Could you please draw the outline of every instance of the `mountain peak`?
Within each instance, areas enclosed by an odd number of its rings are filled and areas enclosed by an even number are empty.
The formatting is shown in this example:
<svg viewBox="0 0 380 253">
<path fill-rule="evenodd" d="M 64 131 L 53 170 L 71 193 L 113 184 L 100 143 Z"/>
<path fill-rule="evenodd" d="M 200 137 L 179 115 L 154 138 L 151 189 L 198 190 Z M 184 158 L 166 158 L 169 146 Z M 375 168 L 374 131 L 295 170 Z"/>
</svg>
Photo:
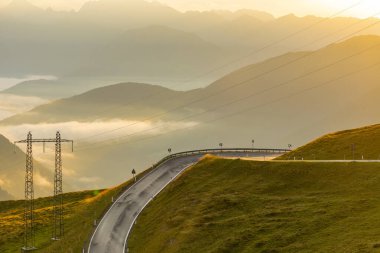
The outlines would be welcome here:
<svg viewBox="0 0 380 253">
<path fill-rule="evenodd" d="M 10 4 L 5 7 L 4 10 L 6 10 L 9 14 L 9 12 L 14 13 L 12 12 L 20 13 L 25 14 L 23 13 L 27 13 L 39 11 L 43 10 L 39 8 L 34 5 L 27 0 L 13 0 Z"/>
<path fill-rule="evenodd" d="M 82 6 L 81 11 L 87 11 L 103 9 L 104 10 L 118 10 L 124 12 L 128 10 L 130 10 L 134 11 L 137 9 L 143 11 L 145 7 L 146 8 L 158 8 L 170 10 L 174 11 L 175 10 L 165 5 L 155 1 L 151 2 L 144 0 L 127 0 L 129 1 L 121 0 L 100 0 L 98 1 L 91 1 L 87 2 Z"/>
<path fill-rule="evenodd" d="M 266 12 L 254 10 L 246 9 L 242 9 L 235 12 L 236 15 L 249 16 L 254 18 L 263 22 L 267 22 L 275 20 L 275 17 L 271 14 Z"/>
</svg>

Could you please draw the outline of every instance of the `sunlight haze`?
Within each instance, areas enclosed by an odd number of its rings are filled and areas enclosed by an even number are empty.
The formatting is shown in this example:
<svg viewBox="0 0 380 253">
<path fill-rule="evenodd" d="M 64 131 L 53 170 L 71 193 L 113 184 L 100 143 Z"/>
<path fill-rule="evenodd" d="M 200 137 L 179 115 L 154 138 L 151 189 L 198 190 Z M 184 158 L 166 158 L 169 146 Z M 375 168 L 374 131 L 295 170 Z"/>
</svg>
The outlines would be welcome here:
<svg viewBox="0 0 380 253">
<path fill-rule="evenodd" d="M 197 10 L 201 11 L 218 9 L 219 10 L 230 10 L 234 11 L 240 9 L 253 9 L 265 11 L 277 16 L 282 16 L 291 13 L 301 16 L 308 15 L 329 16 L 354 4 L 359 3 L 359 5 L 349 11 L 342 13 L 342 16 L 351 16 L 363 18 L 371 16 L 380 11 L 380 2 L 373 0 L 365 0 L 361 1 L 355 0 L 337 0 L 333 1 L 323 0 L 268 0 L 264 1 L 260 0 L 238 0 L 234 1 L 226 0 L 215 0 L 211 1 L 197 0 L 163 0 L 153 1 L 149 0 L 149 2 L 159 2 L 170 6 L 178 10 L 182 11 Z M 55 10 L 79 10 L 84 3 L 92 1 L 90 0 L 29 0 L 30 3 L 43 8 L 51 8 Z M 0 0 L 0 6 L 4 6 L 11 2 L 10 0 Z"/>
<path fill-rule="evenodd" d="M 295 252 L 299 253 L 320 252 L 374 252 L 380 249 L 380 50 L 380 0 L 0 0 L 0 253 L 64 253 L 79 252 L 94 253 Z"/>
</svg>

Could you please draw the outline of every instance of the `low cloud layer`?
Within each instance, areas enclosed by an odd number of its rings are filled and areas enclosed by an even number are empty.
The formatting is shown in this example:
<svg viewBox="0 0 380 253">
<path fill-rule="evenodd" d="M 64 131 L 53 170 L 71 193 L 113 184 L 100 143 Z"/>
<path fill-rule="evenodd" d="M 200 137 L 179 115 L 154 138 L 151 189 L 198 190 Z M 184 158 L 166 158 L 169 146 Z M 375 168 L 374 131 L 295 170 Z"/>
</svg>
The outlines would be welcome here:
<svg viewBox="0 0 380 253">
<path fill-rule="evenodd" d="M 27 124 L 15 126 L 0 126 L 0 132 L 12 142 L 18 140 L 25 139 L 28 131 L 33 132 L 33 138 L 55 138 L 56 131 L 60 130 L 64 139 L 74 139 L 76 152 L 72 153 L 70 144 L 63 144 L 63 165 L 64 177 L 66 182 L 65 191 L 70 191 L 101 188 L 110 184 L 97 174 L 93 174 L 94 170 L 92 162 L 97 163 L 97 158 L 91 161 L 94 154 L 89 151 L 89 153 L 83 152 L 82 148 L 88 146 L 96 145 L 97 142 L 126 136 L 132 134 L 136 138 L 164 133 L 179 129 L 198 126 L 197 122 L 145 122 L 118 120 L 113 121 L 81 122 L 69 122 L 49 124 Z M 46 168 L 51 174 L 42 173 L 37 165 L 36 167 L 35 182 L 39 190 L 36 196 L 44 196 L 50 193 L 53 186 L 53 181 L 51 175 L 54 171 L 55 164 L 54 163 L 54 143 L 46 144 L 45 153 L 43 151 L 42 144 L 34 144 L 33 149 L 33 155 L 37 162 Z M 23 190 L 20 186 L 20 180 L 17 184 L 5 175 L 0 175 L 0 185 L 18 198 L 22 197 Z M 116 168 L 117 166 L 111 162 L 105 166 Z M 25 145 L 20 145 L 21 150 L 25 150 Z M 17 176 L 22 180 L 23 174 Z M 77 154 L 81 148 L 81 155 Z M 90 138 L 86 137 L 97 136 Z"/>
<path fill-rule="evenodd" d="M 106 140 L 133 134 L 135 136 L 142 136 L 162 133 L 188 127 L 192 127 L 197 125 L 197 122 L 144 122 L 120 120 L 113 120 L 111 121 L 79 122 L 48 123 L 40 124 L 25 124 L 14 126 L 0 126 L 0 133 L 2 134 L 11 140 L 25 139 L 28 132 L 31 131 L 34 138 L 55 138 L 56 131 L 60 131 L 63 138 L 77 140 L 81 143 L 94 141 L 94 142 Z"/>
<path fill-rule="evenodd" d="M 20 113 L 30 110 L 35 107 L 42 104 L 49 102 L 48 100 L 43 99 L 35 97 L 29 97 L 19 96 L 7 94 L 0 94 L 0 120 L 11 116 Z"/>
</svg>

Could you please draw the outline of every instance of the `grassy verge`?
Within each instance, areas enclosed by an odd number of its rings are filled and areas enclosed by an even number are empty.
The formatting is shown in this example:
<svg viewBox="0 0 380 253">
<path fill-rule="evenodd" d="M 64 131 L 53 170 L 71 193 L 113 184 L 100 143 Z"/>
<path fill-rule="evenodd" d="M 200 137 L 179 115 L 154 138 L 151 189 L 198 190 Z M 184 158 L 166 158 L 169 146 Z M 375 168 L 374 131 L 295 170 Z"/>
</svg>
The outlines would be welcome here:
<svg viewBox="0 0 380 253">
<path fill-rule="evenodd" d="M 163 191 L 141 214 L 132 232 L 129 242 L 130 253 L 143 253 L 200 252 L 204 253 L 231 252 L 380 252 L 380 164 L 336 163 L 332 164 L 314 163 L 285 163 L 258 162 L 209 158 L 196 165 Z"/>
</svg>

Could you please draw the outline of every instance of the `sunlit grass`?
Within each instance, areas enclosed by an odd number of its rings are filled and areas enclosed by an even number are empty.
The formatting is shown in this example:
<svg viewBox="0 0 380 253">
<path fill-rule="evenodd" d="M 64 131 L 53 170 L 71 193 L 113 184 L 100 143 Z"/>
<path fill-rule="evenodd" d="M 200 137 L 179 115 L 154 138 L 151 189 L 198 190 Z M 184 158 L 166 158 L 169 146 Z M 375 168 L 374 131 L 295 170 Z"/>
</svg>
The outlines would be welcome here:
<svg viewBox="0 0 380 253">
<path fill-rule="evenodd" d="M 232 252 L 375 252 L 380 248 L 380 164 L 334 163 L 302 163 L 237 161 L 208 158 L 192 168 L 161 193 L 142 213 L 132 233 L 129 243 L 130 253 L 149 253 L 200 252 L 205 253 Z"/>
<path fill-rule="evenodd" d="M 65 235 L 63 239 L 59 241 L 51 241 L 52 233 L 52 198 L 40 198 L 35 201 L 36 244 L 38 252 L 47 253 L 63 253 L 80 252 L 87 242 L 94 229 L 94 221 L 99 219 L 112 204 L 112 198 L 117 196 L 131 185 L 133 181 L 132 179 L 124 184 L 114 188 L 106 190 L 99 190 L 70 193 L 64 194 L 64 211 Z M 6 253 L 20 252 L 23 243 L 23 221 L 24 201 L 8 201 L 0 202 L 0 253 Z M 146 171 L 137 177 L 141 177 L 149 171 Z"/>
<path fill-rule="evenodd" d="M 60 252 L 78 252 L 79 249 L 77 240 L 81 240 L 82 245 L 92 228 L 93 220 L 108 206 L 111 201 L 111 195 L 117 193 L 117 188 L 100 197 L 94 196 L 93 192 L 89 191 L 65 194 L 64 197 L 65 226 L 66 234 L 65 239 L 59 242 L 50 241 L 52 230 L 51 222 L 52 218 L 52 198 L 45 198 L 37 199 L 35 203 L 36 208 L 35 212 L 36 246 L 40 249 L 39 252 L 57 252 L 61 246 L 58 245 L 66 244 L 65 241 L 70 240 L 70 245 L 66 245 L 67 251 Z M 0 203 L 0 252 L 20 252 L 20 249 L 23 244 L 23 221 L 24 201 L 9 201 Z M 76 231 L 77 238 L 73 243 L 71 236 L 72 229 Z M 48 251 L 46 247 L 52 249 Z M 80 225 L 80 231 L 77 229 Z M 94 212 L 99 212 L 98 215 Z"/>
<path fill-rule="evenodd" d="M 342 131 L 335 133 L 326 135 L 298 149 L 279 158 L 279 160 L 291 160 L 295 159 L 299 160 L 303 159 L 308 160 L 321 160 L 330 159 L 345 160 L 359 159 L 380 160 L 380 125 L 374 125 L 357 129 Z M 354 144 L 354 151 L 352 148 Z"/>
</svg>

